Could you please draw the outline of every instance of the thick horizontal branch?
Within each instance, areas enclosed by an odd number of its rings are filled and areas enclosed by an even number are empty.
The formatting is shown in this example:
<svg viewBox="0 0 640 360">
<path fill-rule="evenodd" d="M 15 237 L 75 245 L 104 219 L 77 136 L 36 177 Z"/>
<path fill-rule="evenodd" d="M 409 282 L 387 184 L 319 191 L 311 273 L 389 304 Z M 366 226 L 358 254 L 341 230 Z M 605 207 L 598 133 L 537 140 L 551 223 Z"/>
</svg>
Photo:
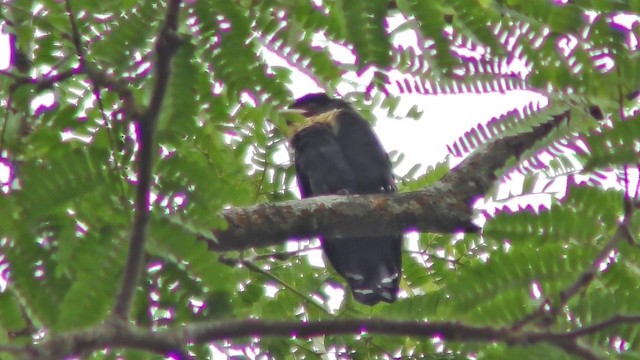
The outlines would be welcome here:
<svg viewBox="0 0 640 360">
<path fill-rule="evenodd" d="M 452 322 L 403 321 L 374 319 L 343 319 L 309 322 L 271 321 L 266 321 L 249 319 L 221 324 L 212 323 L 188 326 L 184 332 L 187 340 L 196 343 L 249 336 L 278 336 L 308 338 L 324 335 L 341 335 L 371 333 L 387 335 L 410 336 L 429 338 L 435 336 L 454 341 L 458 340 L 487 342 L 500 340 L 511 339 L 511 332 L 506 328 L 481 327 Z"/>
<path fill-rule="evenodd" d="M 228 339 L 250 336 L 276 336 L 308 338 L 321 335 L 360 334 L 364 332 L 389 335 L 425 337 L 439 336 L 449 340 L 487 342 L 503 340 L 514 341 L 508 328 L 479 327 L 452 322 L 435 322 L 401 321 L 366 319 L 331 320 L 312 322 L 284 321 L 266 321 L 251 319 L 245 320 L 205 323 L 188 325 L 180 329 L 157 331 L 141 330 L 131 326 L 115 326 L 112 322 L 95 329 L 61 336 L 42 343 L 25 348 L 25 353 L 32 359 L 66 358 L 80 353 L 109 347 L 114 348 L 135 348 L 165 355 L 178 352 L 186 343 L 199 344 Z"/>
<path fill-rule="evenodd" d="M 347 237 L 377 235 L 390 235 L 408 231 L 449 233 L 459 231 L 471 232 L 479 229 L 472 221 L 473 213 L 472 204 L 477 198 L 486 194 L 496 181 L 496 171 L 504 167 L 508 159 L 514 156 L 518 158 L 538 141 L 547 135 L 566 118 L 567 113 L 556 116 L 553 120 L 534 129 L 530 132 L 497 140 L 476 151 L 435 184 L 420 191 L 405 193 L 370 195 L 327 196 L 277 203 L 262 204 L 245 208 L 231 208 L 219 214 L 229 223 L 227 229 L 213 231 L 215 240 L 208 239 L 210 248 L 221 251 L 275 245 L 289 239 L 304 239 L 322 235 L 336 237 Z"/>
<path fill-rule="evenodd" d="M 473 232 L 476 228 L 470 220 L 471 212 L 468 206 L 462 206 L 452 194 L 455 190 L 446 184 L 434 186 L 419 192 L 384 195 L 327 196 L 297 201 L 290 201 L 273 204 L 264 204 L 245 208 L 231 209 L 224 212 L 223 216 L 229 225 L 226 230 L 215 232 L 217 242 L 210 241 L 211 248 L 219 250 L 228 250 L 267 246 L 281 243 L 286 239 L 301 239 L 310 238 L 321 234 L 334 237 L 364 236 L 386 234 L 395 234 L 409 230 L 451 232 L 462 229 Z"/>
<path fill-rule="evenodd" d="M 559 347 L 570 353 L 582 354 L 589 358 L 589 350 L 579 347 L 575 340 L 621 325 L 640 322 L 640 317 L 636 316 L 617 315 L 600 323 L 590 325 L 574 332 L 534 331 L 516 332 L 507 327 L 475 326 L 454 322 L 403 321 L 372 319 L 337 319 L 310 322 L 288 321 L 266 321 L 254 319 L 229 321 L 215 321 L 186 325 L 180 328 L 160 330 L 143 330 L 127 323 L 119 323 L 109 322 L 95 328 L 59 336 L 44 342 L 19 348 L 15 347 L 0 350 L 21 353 L 25 358 L 38 359 L 66 358 L 81 353 L 107 348 L 135 348 L 166 355 L 171 354 L 184 354 L 181 350 L 187 343 L 200 344 L 249 336 L 256 337 L 273 336 L 307 338 L 323 335 L 342 335 L 349 334 L 358 335 L 363 333 L 428 338 L 437 336 L 447 341 L 474 342 L 502 342 L 508 345 L 529 345 L 545 343 Z"/>
</svg>

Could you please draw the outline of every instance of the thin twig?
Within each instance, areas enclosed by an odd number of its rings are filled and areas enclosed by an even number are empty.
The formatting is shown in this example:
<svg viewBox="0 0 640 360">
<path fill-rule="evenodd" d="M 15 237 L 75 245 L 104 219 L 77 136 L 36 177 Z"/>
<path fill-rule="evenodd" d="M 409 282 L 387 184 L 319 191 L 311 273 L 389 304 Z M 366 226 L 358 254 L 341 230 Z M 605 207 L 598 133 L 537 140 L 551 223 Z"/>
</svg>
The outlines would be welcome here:
<svg viewBox="0 0 640 360">
<path fill-rule="evenodd" d="M 312 298 L 302 293 L 292 286 L 275 275 L 261 268 L 252 262 L 248 260 L 242 259 L 231 259 L 226 257 L 220 256 L 223 263 L 235 266 L 236 264 L 241 265 L 245 267 L 249 270 L 257 273 L 267 278 L 275 281 L 290 291 L 295 294 L 309 304 L 329 315 L 334 315 L 329 312 L 326 308 L 317 302 Z"/>
<path fill-rule="evenodd" d="M 83 50 L 81 42 L 81 37 L 75 20 L 75 16 L 73 12 L 71 7 L 70 0 L 64 0 L 65 7 L 71 28 L 72 34 L 72 41 L 80 62 L 80 68 L 82 68 L 85 62 L 84 50 Z"/>
<path fill-rule="evenodd" d="M 4 144 L 6 132 L 7 126 L 8 128 L 9 119 L 9 115 L 12 110 L 13 91 L 10 91 L 7 98 L 7 102 L 6 106 L 4 110 L 5 112 L 2 126 L 0 130 L 0 150 L 4 149 Z"/>
<path fill-rule="evenodd" d="M 617 314 L 601 322 L 568 332 L 562 335 L 563 336 L 569 338 L 578 338 L 596 333 L 621 324 L 636 324 L 640 323 L 640 315 L 621 315 Z"/>
<path fill-rule="evenodd" d="M 628 223 L 631 219 L 633 210 L 625 205 L 625 215 L 622 221 L 618 226 L 616 231 L 613 235 L 596 256 L 589 267 L 582 272 L 573 283 L 564 290 L 560 292 L 558 302 L 554 304 L 548 299 L 534 311 L 515 323 L 512 328 L 515 332 L 516 331 L 538 319 L 545 316 L 549 316 L 555 318 L 574 296 L 588 287 L 595 278 L 599 270 L 602 263 L 608 259 L 612 251 L 616 249 L 621 240 L 629 240 L 631 235 L 629 229 Z"/>
<path fill-rule="evenodd" d="M 6 71 L 0 71 L 0 75 L 11 77 L 17 80 L 11 85 L 11 89 L 14 90 L 23 85 L 30 84 L 35 86 L 37 91 L 51 88 L 55 84 L 61 82 L 74 76 L 82 73 L 81 69 L 75 68 L 76 69 L 71 69 L 48 76 L 44 76 L 41 78 L 33 78 L 29 76 L 16 74 Z"/>
<path fill-rule="evenodd" d="M 18 81 L 28 82 L 32 79 L 30 77 L 26 75 L 18 74 L 12 72 L 8 70 L 0 70 L 0 75 L 13 78 L 14 79 Z"/>
<path fill-rule="evenodd" d="M 416 251 L 412 250 L 403 250 L 404 253 L 415 255 L 420 255 L 424 263 L 426 261 L 425 257 L 429 260 L 433 260 L 445 262 L 450 264 L 455 265 L 465 266 L 465 263 L 461 263 L 462 255 L 454 259 L 447 259 L 449 258 L 439 256 L 435 254 L 430 253 L 426 250 L 420 250 Z"/>
<path fill-rule="evenodd" d="M 170 75 L 170 69 L 171 61 L 180 44 L 176 34 L 181 0 L 172 0 L 168 4 L 163 25 L 155 44 L 156 58 L 154 72 L 154 85 L 150 102 L 148 106 L 136 123 L 137 137 L 139 148 L 137 156 L 137 162 L 138 166 L 137 177 L 138 184 L 136 192 L 134 205 L 135 213 L 130 239 L 129 249 L 122 280 L 113 311 L 112 315 L 118 319 L 123 320 L 128 318 L 136 288 L 139 282 L 143 266 L 145 242 L 148 234 L 150 218 L 150 192 L 152 181 L 152 167 L 156 148 L 155 139 L 155 131 L 161 107 L 165 96 Z"/>
<path fill-rule="evenodd" d="M 122 207 L 128 211 L 130 211 L 130 206 L 128 206 L 128 200 L 124 183 L 126 175 L 118 159 L 117 153 L 115 151 L 112 158 L 113 168 L 117 176 L 116 182 L 120 188 L 121 196 L 119 196 Z M 99 87 L 92 80 L 93 94 L 96 99 L 101 116 L 105 126 L 108 139 L 112 149 L 116 149 L 117 145 L 112 133 L 114 128 L 110 122 L 108 121 L 101 96 Z"/>
</svg>

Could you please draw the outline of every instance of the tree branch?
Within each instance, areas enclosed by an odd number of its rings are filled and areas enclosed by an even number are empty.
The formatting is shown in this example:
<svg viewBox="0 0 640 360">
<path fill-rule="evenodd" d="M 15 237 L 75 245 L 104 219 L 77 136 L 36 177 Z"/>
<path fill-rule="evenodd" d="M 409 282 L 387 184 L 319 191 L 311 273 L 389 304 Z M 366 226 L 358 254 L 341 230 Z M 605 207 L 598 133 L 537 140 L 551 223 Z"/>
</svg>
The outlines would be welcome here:
<svg viewBox="0 0 640 360">
<path fill-rule="evenodd" d="M 337 335 L 371 333 L 389 335 L 425 337 L 439 336 L 454 341 L 473 341 L 488 342 L 508 339 L 512 340 L 512 333 L 506 328 L 482 327 L 452 322 L 401 321 L 374 319 L 343 319 L 308 322 L 268 321 L 249 319 L 238 321 L 229 321 L 222 323 L 213 323 L 195 324 L 184 328 L 185 339 L 198 343 L 247 336 L 281 336 L 310 338 L 323 335 Z"/>
<path fill-rule="evenodd" d="M 322 335 L 342 335 L 349 334 L 358 335 L 364 333 L 397 336 L 408 336 L 420 338 L 440 337 L 447 341 L 474 342 L 503 342 L 509 345 L 519 345 L 524 346 L 545 343 L 558 347 L 569 353 L 588 359 L 599 358 L 592 350 L 579 344 L 578 339 L 623 324 L 640 323 L 640 316 L 616 315 L 605 321 L 570 332 L 538 331 L 515 332 L 507 327 L 475 326 L 452 322 L 404 321 L 374 319 L 335 319 L 310 322 L 288 321 L 266 321 L 254 319 L 227 321 L 214 321 L 186 325 L 179 328 L 159 330 L 144 330 L 126 323 L 120 326 L 110 323 L 91 329 L 59 336 L 37 344 L 18 347 L 0 348 L 0 351 L 20 352 L 33 359 L 65 358 L 86 351 L 98 350 L 107 347 L 114 348 L 134 348 L 165 355 L 170 354 L 179 354 L 186 357 L 180 349 L 185 343 L 198 344 L 249 336 L 256 337 L 274 336 L 311 338 Z"/>
<path fill-rule="evenodd" d="M 26 84 L 30 84 L 35 86 L 37 91 L 51 88 L 55 83 L 61 82 L 70 78 L 74 76 L 82 73 L 80 69 L 74 68 L 48 76 L 45 76 L 41 78 L 33 78 L 29 76 L 25 75 L 17 74 L 4 70 L 0 70 L 0 75 L 11 77 L 15 79 L 15 82 L 11 85 L 11 89 L 14 90 L 21 86 Z"/>
<path fill-rule="evenodd" d="M 161 107 L 165 96 L 170 75 L 170 69 L 171 61 L 181 43 L 176 34 L 181 0 L 173 0 L 168 3 L 164 23 L 156 42 L 156 56 L 154 77 L 155 81 L 149 106 L 141 115 L 136 124 L 137 137 L 139 144 L 137 159 L 138 168 L 137 175 L 138 184 L 135 201 L 135 215 L 130 240 L 129 250 L 121 284 L 113 311 L 113 316 L 120 319 L 128 318 L 136 288 L 138 284 L 143 267 L 144 253 L 144 246 L 146 241 L 150 219 L 149 207 L 150 203 L 150 191 L 152 180 L 152 169 L 155 149 L 155 131 Z"/>
<path fill-rule="evenodd" d="M 301 200 L 264 204 L 243 208 L 231 208 L 218 214 L 229 224 L 225 230 L 213 230 L 213 238 L 200 237 L 208 243 L 210 249 L 224 251 L 268 246 L 281 243 L 287 239 L 304 239 L 321 235 L 339 237 L 378 235 L 388 235 L 409 231 L 449 233 L 459 231 L 473 232 L 480 230 L 472 221 L 473 214 L 472 203 L 495 185 L 496 171 L 504 167 L 508 159 L 514 156 L 518 158 L 528 149 L 558 126 L 568 117 L 568 112 L 556 116 L 550 121 L 526 133 L 497 140 L 476 151 L 435 184 L 421 191 L 406 193 L 370 195 L 325 196 Z"/>
<path fill-rule="evenodd" d="M 70 0 L 64 0 L 65 7 L 71 28 L 72 37 L 72 41 L 80 62 L 80 68 L 85 62 L 84 50 L 82 46 L 81 37 L 75 20 L 75 16 L 71 7 Z"/>
<path fill-rule="evenodd" d="M 577 338 L 588 335 L 593 334 L 611 327 L 614 327 L 623 324 L 640 324 L 640 315 L 622 315 L 616 314 L 610 318 L 598 323 L 594 324 L 566 333 L 562 336 L 569 338 Z"/>
<path fill-rule="evenodd" d="M 66 358 L 82 352 L 101 349 L 105 347 L 116 348 L 134 348 L 165 355 L 180 353 L 181 346 L 187 343 L 196 344 L 247 336 L 266 336 L 303 337 L 308 338 L 320 335 L 360 334 L 364 332 L 389 335 L 425 337 L 440 336 L 448 340 L 488 342 L 502 340 L 516 341 L 507 328 L 479 327 L 450 322 L 429 322 L 359 319 L 332 320 L 309 322 L 287 321 L 266 321 L 250 319 L 236 321 L 217 321 L 187 325 L 180 329 L 162 330 L 143 330 L 127 324 L 116 326 L 111 323 L 90 330 L 62 335 L 38 344 L 25 346 L 23 354 L 27 354 L 29 359 L 43 359 Z"/>
<path fill-rule="evenodd" d="M 118 94 L 123 104 L 125 116 L 133 118 L 138 117 L 140 113 L 136 107 L 135 100 L 132 92 L 129 88 L 126 82 L 119 78 L 116 78 L 105 73 L 86 64 L 84 65 L 83 71 L 91 80 L 96 88 L 105 88 Z"/>
</svg>

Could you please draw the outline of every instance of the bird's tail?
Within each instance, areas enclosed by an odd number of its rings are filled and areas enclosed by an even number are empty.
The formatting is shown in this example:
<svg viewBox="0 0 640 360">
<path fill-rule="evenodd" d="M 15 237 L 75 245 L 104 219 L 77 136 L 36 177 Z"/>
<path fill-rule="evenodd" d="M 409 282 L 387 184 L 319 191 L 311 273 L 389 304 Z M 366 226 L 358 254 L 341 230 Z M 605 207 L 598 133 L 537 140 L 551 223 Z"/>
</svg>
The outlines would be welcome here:
<svg viewBox="0 0 640 360">
<path fill-rule="evenodd" d="M 394 271 L 385 267 L 381 267 L 375 274 L 369 274 L 369 278 L 362 278 L 361 275 L 347 273 L 345 277 L 351 288 L 354 298 L 361 303 L 368 305 L 374 305 L 381 301 L 392 303 L 397 299 L 399 279 L 400 275 L 399 271 Z"/>
<path fill-rule="evenodd" d="M 392 303 L 397 299 L 401 274 L 401 250 L 402 236 L 393 236 L 389 237 L 375 238 L 324 239 L 322 243 L 325 254 L 336 271 L 347 281 L 356 300 L 367 305 L 374 305 L 381 301 Z"/>
</svg>

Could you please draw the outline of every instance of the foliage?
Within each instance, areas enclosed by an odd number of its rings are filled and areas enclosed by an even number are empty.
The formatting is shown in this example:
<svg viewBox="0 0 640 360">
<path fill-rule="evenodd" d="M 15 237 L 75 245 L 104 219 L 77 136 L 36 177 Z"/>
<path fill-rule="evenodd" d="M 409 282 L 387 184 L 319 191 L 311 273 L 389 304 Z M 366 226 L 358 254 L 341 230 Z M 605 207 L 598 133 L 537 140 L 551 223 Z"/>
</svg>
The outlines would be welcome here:
<svg viewBox="0 0 640 360">
<path fill-rule="evenodd" d="M 184 2 L 179 32 L 182 44 L 175 57 L 156 137 L 160 155 L 153 168 L 151 229 L 144 275 L 133 308 L 136 323 L 159 329 L 194 321 L 248 318 L 308 320 L 370 316 L 386 319 L 452 320 L 483 326 L 545 326 L 542 317 L 522 322 L 547 302 L 563 305 L 550 328 L 559 332 L 579 329 L 612 316 L 639 314 L 638 247 L 623 244 L 601 260 L 597 255 L 617 232 L 625 213 L 624 201 L 637 200 L 640 125 L 637 91 L 640 83 L 639 20 L 629 30 L 614 21 L 615 15 L 640 13 L 640 1 L 376 1 L 251 1 L 202 0 Z M 0 72 L 0 170 L 10 171 L 0 195 L 0 267 L 5 284 L 0 295 L 0 342 L 22 344 L 43 333 L 53 335 L 101 323 L 110 314 L 125 261 L 135 193 L 138 130 L 130 117 L 128 98 L 111 83 L 96 84 L 82 66 L 127 84 L 127 93 L 135 104 L 148 104 L 153 86 L 154 42 L 164 17 L 165 1 L 70 1 L 84 54 L 79 60 L 64 2 L 16 0 L 4 3 L 0 10 L 3 29 L 11 34 L 13 67 Z M 217 255 L 197 238 L 225 225 L 217 214 L 224 207 L 296 199 L 292 167 L 280 157 L 284 140 L 278 129 L 278 110 L 290 102 L 296 76 L 306 76 L 331 93 L 338 88 L 360 108 L 375 104 L 394 114 L 402 93 L 432 95 L 530 90 L 547 96 L 549 105 L 529 104 L 470 130 L 450 147 L 452 155 L 460 157 L 494 140 L 529 131 L 559 114 L 568 114 L 564 124 L 528 152 L 524 163 L 510 163 L 503 173 L 518 169 L 532 184 L 513 197 L 534 195 L 538 177 L 566 177 L 568 191 L 548 208 L 503 208 L 486 218 L 483 235 L 420 234 L 416 247 L 404 255 L 403 297 L 397 303 L 366 308 L 347 296 L 337 307 L 327 301 L 343 286 L 332 271 L 311 265 L 307 254 L 318 254 L 310 241 Z M 339 358 L 566 358 L 572 356 L 551 345 L 458 342 L 365 334 L 311 338 L 244 338 L 211 344 L 216 352 L 259 358 L 316 358 L 328 351 Z M 604 356 L 640 356 L 639 324 L 608 328 L 583 338 L 581 344 Z M 433 183 L 450 170 L 444 163 L 419 174 L 417 165 L 400 182 L 401 191 L 416 191 Z M 595 265 L 598 275 L 578 294 L 565 300 L 562 294 Z M 113 353 L 94 353 L 92 358 L 150 358 L 136 350 L 113 349 Z M 188 349 L 201 358 L 213 356 L 210 346 L 197 344 Z M 417 45 L 396 45 L 407 33 L 417 36 Z M 637 238 L 640 230 L 637 214 L 629 222 L 630 233 Z M 350 53 L 346 60 L 327 49 Z M 391 29 L 389 18 L 399 19 L 400 26 Z M 485 200 L 498 199 L 498 186 Z M 615 172 L 613 185 L 602 177 Z M 513 71 L 514 63 L 521 63 L 525 71 Z M 48 95 L 52 105 L 41 105 Z M 348 82 L 356 75 L 360 84 Z"/>
</svg>

